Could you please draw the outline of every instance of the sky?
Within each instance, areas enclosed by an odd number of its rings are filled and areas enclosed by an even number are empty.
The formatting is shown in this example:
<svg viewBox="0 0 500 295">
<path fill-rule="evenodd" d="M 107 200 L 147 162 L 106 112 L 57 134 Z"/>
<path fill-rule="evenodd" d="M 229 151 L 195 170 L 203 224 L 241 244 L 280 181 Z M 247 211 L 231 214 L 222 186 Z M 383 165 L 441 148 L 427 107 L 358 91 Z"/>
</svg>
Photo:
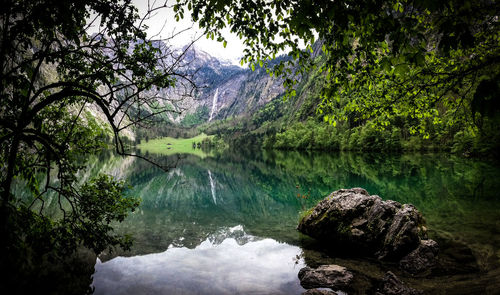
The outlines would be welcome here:
<svg viewBox="0 0 500 295">
<path fill-rule="evenodd" d="M 162 6 L 165 2 L 167 6 L 158 10 L 144 22 L 148 27 L 147 32 L 149 38 L 156 39 L 167 38 L 172 35 L 178 33 L 174 38 L 170 39 L 170 45 L 181 48 L 185 45 L 190 44 L 193 39 L 202 36 L 195 42 L 195 47 L 202 50 L 219 59 L 228 61 L 239 66 L 241 57 L 243 57 L 243 51 L 245 47 L 241 39 L 235 34 L 230 32 L 227 28 L 222 30 L 222 34 L 226 39 L 227 43 L 225 49 L 222 43 L 207 38 L 202 34 L 203 30 L 199 28 L 198 24 L 192 21 L 189 10 L 185 8 L 184 18 L 179 20 L 179 23 L 175 19 L 175 14 L 171 6 L 176 3 L 176 0 L 132 0 L 132 2 L 138 9 L 141 17 L 148 11 L 148 5 L 155 7 Z M 87 30 L 91 34 L 93 30 L 98 31 L 97 28 L 91 28 Z M 298 47 L 305 48 L 301 39 Z M 285 50 L 278 52 L 277 55 L 285 53 Z"/>
<path fill-rule="evenodd" d="M 149 37 L 162 38 L 170 36 L 174 33 L 179 32 L 190 27 L 191 29 L 178 35 L 170 43 L 174 46 L 182 47 L 198 36 L 202 35 L 202 31 L 197 24 L 192 22 L 189 12 L 185 10 L 184 18 L 177 23 L 175 19 L 173 9 L 169 8 L 162 8 L 152 17 L 145 23 L 148 27 L 147 33 Z M 222 32 L 227 41 L 226 49 L 221 43 L 207 38 L 203 35 L 195 44 L 196 47 L 220 59 L 223 59 L 239 65 L 240 59 L 243 55 L 243 51 L 244 47 L 243 43 L 236 34 L 229 32 L 228 28 Z M 133 0 L 134 5 L 138 8 L 141 16 L 147 11 L 148 0 Z M 163 4 L 166 0 L 157 0 L 155 4 L 157 6 Z M 169 0 L 167 5 L 175 3 L 175 0 Z M 149 2 L 152 6 L 154 0 L 150 0 Z"/>
</svg>

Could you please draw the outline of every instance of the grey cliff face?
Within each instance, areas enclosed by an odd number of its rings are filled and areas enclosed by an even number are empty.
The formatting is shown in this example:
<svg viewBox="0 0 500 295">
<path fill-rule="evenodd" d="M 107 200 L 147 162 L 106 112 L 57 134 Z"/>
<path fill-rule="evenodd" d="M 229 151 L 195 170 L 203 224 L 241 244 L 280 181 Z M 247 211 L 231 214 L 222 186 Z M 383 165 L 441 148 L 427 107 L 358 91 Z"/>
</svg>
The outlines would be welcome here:
<svg viewBox="0 0 500 295">
<path fill-rule="evenodd" d="M 205 117 L 201 118 L 204 123 L 209 120 L 210 111 L 214 109 L 213 119 L 224 119 L 228 117 L 252 112 L 284 93 L 284 88 L 281 80 L 269 76 L 264 69 L 257 69 L 253 71 L 220 60 L 193 46 L 186 52 L 183 62 L 187 63 L 186 72 L 193 73 L 193 81 L 198 88 L 189 96 L 185 97 L 185 92 L 177 93 L 179 89 L 183 89 L 185 85 L 179 85 L 172 89 L 162 89 L 156 90 L 156 96 L 169 98 L 171 102 L 171 107 L 181 113 L 169 115 L 169 120 L 175 123 L 181 123 L 186 116 L 191 114 L 200 113 L 205 110 Z M 216 93 L 218 94 L 216 101 L 213 97 Z"/>
</svg>

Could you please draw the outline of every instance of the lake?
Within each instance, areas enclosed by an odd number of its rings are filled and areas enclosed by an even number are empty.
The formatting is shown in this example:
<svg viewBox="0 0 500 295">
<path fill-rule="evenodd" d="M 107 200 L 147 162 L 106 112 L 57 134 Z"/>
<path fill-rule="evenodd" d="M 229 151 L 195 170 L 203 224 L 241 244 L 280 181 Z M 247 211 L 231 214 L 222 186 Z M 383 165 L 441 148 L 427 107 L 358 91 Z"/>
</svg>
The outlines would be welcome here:
<svg viewBox="0 0 500 295">
<path fill-rule="evenodd" d="M 381 278 L 386 270 L 391 270 L 412 287 L 436 294 L 495 294 L 500 288 L 500 166 L 491 163 L 441 154 L 419 154 L 401 155 L 338 153 L 309 153 L 270 151 L 212 153 L 204 159 L 193 155 L 150 155 L 156 162 L 170 167 L 166 172 L 139 159 L 117 157 L 111 154 L 97 156 L 90 160 L 90 174 L 100 171 L 125 179 L 131 184 L 130 195 L 141 196 L 141 206 L 122 223 L 116 225 L 117 231 L 132 234 L 135 240 L 131 252 L 102 253 L 97 260 L 93 280 L 96 294 L 300 294 L 305 291 L 300 285 L 297 276 L 299 270 L 306 265 L 313 266 L 326 263 L 340 264 L 368 279 Z M 395 265 L 324 251 L 317 242 L 299 233 L 296 229 L 300 214 L 338 188 L 364 187 L 370 194 L 377 194 L 384 198 L 413 204 L 425 215 L 429 236 L 440 243 L 440 270 L 424 277 L 412 277 L 400 272 Z"/>
</svg>

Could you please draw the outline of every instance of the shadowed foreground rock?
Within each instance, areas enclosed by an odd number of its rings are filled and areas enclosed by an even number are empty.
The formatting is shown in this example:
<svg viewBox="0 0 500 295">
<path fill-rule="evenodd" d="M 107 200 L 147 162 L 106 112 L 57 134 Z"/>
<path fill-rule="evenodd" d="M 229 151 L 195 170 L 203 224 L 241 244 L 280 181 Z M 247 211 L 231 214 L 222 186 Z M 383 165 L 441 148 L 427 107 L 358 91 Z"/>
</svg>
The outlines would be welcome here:
<svg viewBox="0 0 500 295">
<path fill-rule="evenodd" d="M 346 268 L 342 266 L 332 264 L 330 265 L 322 265 L 314 269 L 309 267 L 305 267 L 300 270 L 298 276 L 301 284 L 305 289 L 310 289 L 302 294 L 305 295 L 317 295 L 336 294 L 341 291 L 344 293 L 353 294 L 393 295 L 412 295 L 423 294 L 418 290 L 409 287 L 405 284 L 393 273 L 389 271 L 381 278 L 377 278 L 376 281 L 372 281 L 370 289 L 359 289 L 359 286 L 356 286 L 355 279 L 361 274 L 354 274 Z"/>
<path fill-rule="evenodd" d="M 419 211 L 411 204 L 401 204 L 395 201 L 383 201 L 378 195 L 369 195 L 367 191 L 361 188 L 343 189 L 334 192 L 320 202 L 300 221 L 297 229 L 301 232 L 324 242 L 325 248 L 329 249 L 342 249 L 357 255 L 373 255 L 380 259 L 391 260 L 398 260 L 412 252 L 420 245 L 421 239 L 426 237 L 426 231 L 423 218 Z"/>
<path fill-rule="evenodd" d="M 382 280 L 379 288 L 375 294 L 378 295 L 415 295 L 422 294 L 422 292 L 414 289 L 407 286 L 392 273 L 393 272 L 388 271 Z"/>
<path fill-rule="evenodd" d="M 433 240 L 422 240 L 419 246 L 413 251 L 402 259 L 399 264 L 400 268 L 412 274 L 416 274 L 421 273 L 432 268 L 436 263 L 436 257 L 439 251 L 438 244 Z"/>
<path fill-rule="evenodd" d="M 344 290 L 348 288 L 351 283 L 353 278 L 353 274 L 346 269 L 345 267 L 337 265 L 322 265 L 314 269 L 309 267 L 305 267 L 300 270 L 298 274 L 299 279 L 301 284 L 305 289 L 320 288 L 330 288 L 336 290 Z"/>
</svg>

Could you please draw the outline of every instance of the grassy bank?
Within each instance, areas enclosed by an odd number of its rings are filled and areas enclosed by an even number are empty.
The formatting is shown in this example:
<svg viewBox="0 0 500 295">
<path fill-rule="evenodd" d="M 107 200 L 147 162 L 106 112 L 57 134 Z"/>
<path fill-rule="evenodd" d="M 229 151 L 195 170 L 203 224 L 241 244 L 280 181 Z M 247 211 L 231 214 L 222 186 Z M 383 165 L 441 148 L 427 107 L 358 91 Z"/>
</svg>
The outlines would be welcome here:
<svg viewBox="0 0 500 295">
<path fill-rule="evenodd" d="M 145 152 L 165 155 L 182 154 L 191 154 L 199 156 L 203 158 L 209 155 L 200 148 L 193 148 L 193 143 L 200 143 L 208 139 L 212 139 L 214 135 L 207 135 L 203 133 L 199 135 L 191 138 L 177 138 L 167 137 L 159 138 L 147 141 L 143 141 L 137 146 L 144 154 Z"/>
</svg>

